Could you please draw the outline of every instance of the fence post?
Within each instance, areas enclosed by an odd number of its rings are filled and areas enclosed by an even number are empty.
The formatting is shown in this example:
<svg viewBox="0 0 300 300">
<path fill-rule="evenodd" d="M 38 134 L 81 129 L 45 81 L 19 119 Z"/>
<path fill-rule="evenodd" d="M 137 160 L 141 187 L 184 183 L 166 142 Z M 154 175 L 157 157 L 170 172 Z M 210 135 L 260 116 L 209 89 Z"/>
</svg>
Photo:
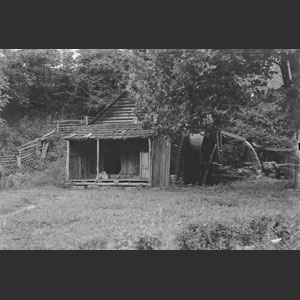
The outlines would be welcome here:
<svg viewBox="0 0 300 300">
<path fill-rule="evenodd" d="M 35 151 L 37 156 L 38 156 L 40 152 L 39 151 L 39 144 L 37 144 L 36 147 Z"/>
<path fill-rule="evenodd" d="M 57 122 L 57 132 L 59 132 L 59 119 Z"/>
<path fill-rule="evenodd" d="M 17 157 L 17 167 L 20 168 L 21 166 L 21 155 L 20 150 L 18 150 L 19 154 L 20 155 L 17 155 L 16 159 Z"/>
<path fill-rule="evenodd" d="M 88 116 L 83 117 L 85 118 L 85 125 L 88 125 Z"/>
</svg>

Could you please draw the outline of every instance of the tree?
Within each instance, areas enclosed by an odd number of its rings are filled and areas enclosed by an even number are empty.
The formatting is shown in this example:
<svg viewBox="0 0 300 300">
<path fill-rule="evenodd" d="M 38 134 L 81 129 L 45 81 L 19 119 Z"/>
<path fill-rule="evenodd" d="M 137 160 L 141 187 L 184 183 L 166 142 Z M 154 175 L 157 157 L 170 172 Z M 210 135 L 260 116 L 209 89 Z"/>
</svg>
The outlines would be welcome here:
<svg viewBox="0 0 300 300">
<path fill-rule="evenodd" d="M 7 104 L 10 98 L 7 92 L 8 92 L 9 86 L 7 78 L 4 73 L 3 70 L 4 64 L 3 57 L 4 55 L 2 51 L 0 53 L 0 113 L 2 110 Z M 4 121 L 4 120 L 0 118 L 0 123 L 3 123 Z"/>
<path fill-rule="evenodd" d="M 82 112 L 80 104 L 74 96 L 75 86 L 74 74 L 76 66 L 72 51 L 68 49 L 22 49 L 16 52 L 6 51 L 5 56 L 5 65 L 4 70 L 10 87 L 8 93 L 10 97 L 9 103 L 5 109 L 4 114 L 11 118 L 18 119 L 27 115 L 31 116 L 38 115 L 54 115 L 62 117 L 66 116 L 79 114 Z"/>
<path fill-rule="evenodd" d="M 128 51 L 126 51 L 115 49 L 78 49 L 79 56 L 76 59 L 77 69 L 76 67 L 75 82 L 76 88 L 75 96 L 82 100 L 88 112 L 92 113 L 98 110 L 102 107 L 109 104 L 125 90 L 129 77 L 129 62 Z"/>
<path fill-rule="evenodd" d="M 294 137 L 295 161 L 294 184 L 294 188 L 298 189 L 299 156 L 299 139 L 300 117 L 300 49 L 274 49 L 272 55 L 274 62 L 280 66 L 281 71 L 284 83 L 285 98 L 281 105 L 283 111 L 287 116 L 286 120 L 292 130 Z"/>
<path fill-rule="evenodd" d="M 154 50 L 138 51 L 137 59 L 131 64 L 131 78 L 128 87 L 134 94 L 138 105 L 138 116 L 145 126 L 150 126 L 158 132 L 172 134 L 185 130 L 196 132 L 212 126 L 218 127 L 228 122 L 230 118 L 236 114 L 240 108 L 248 104 L 250 87 L 266 86 L 266 81 L 272 74 L 270 67 L 272 63 L 269 59 L 270 51 L 238 49 L 160 49 Z"/>
</svg>

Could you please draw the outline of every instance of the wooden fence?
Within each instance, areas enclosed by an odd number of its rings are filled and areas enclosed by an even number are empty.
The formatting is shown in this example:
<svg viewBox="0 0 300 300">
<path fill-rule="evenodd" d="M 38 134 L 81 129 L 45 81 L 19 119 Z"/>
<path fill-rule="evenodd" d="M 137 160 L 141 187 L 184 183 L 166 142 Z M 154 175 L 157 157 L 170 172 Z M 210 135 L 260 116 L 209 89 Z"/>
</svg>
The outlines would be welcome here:
<svg viewBox="0 0 300 300">
<path fill-rule="evenodd" d="M 16 166 L 17 162 L 17 158 L 16 155 L 6 155 L 2 157 L 0 157 L 0 166 L 4 167 L 2 168 L 7 168 L 11 167 Z"/>
<path fill-rule="evenodd" d="M 55 129 L 39 138 L 38 138 L 23 145 L 17 149 L 18 151 L 18 155 L 16 158 L 18 167 L 19 167 L 25 162 L 35 157 L 36 157 L 40 156 L 42 159 L 45 158 L 45 152 L 47 151 L 49 143 L 47 143 L 47 139 L 55 134 L 57 130 Z"/>
<path fill-rule="evenodd" d="M 89 123 L 93 118 L 94 117 L 86 116 L 82 119 L 78 120 L 60 120 L 53 122 L 56 124 L 56 128 L 57 132 L 70 132 L 77 128 L 77 127 L 85 125 L 88 125 Z"/>
<path fill-rule="evenodd" d="M 50 132 L 39 138 L 37 138 L 29 142 L 24 144 L 20 147 L 16 149 L 18 153 L 17 155 L 13 155 L 13 154 L 0 157 L 0 166 L 4 168 L 8 168 L 14 166 L 20 167 L 23 163 L 35 158 L 40 157 L 38 158 L 44 159 L 49 145 L 46 140 L 58 132 L 70 132 L 80 126 L 87 125 L 94 118 L 89 116 L 84 116 L 84 118 L 80 120 L 63 120 L 55 121 L 56 127 Z"/>
</svg>

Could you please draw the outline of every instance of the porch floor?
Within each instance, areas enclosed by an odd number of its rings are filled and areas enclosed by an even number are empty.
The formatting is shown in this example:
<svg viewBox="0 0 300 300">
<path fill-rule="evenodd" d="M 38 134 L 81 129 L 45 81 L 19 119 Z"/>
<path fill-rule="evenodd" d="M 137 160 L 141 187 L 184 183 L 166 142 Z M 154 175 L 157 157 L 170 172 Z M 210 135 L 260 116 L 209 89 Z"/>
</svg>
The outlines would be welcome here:
<svg viewBox="0 0 300 300">
<path fill-rule="evenodd" d="M 67 183 L 72 186 L 122 186 L 150 186 L 149 180 L 135 179 L 114 179 L 98 180 L 98 181 L 94 179 L 76 179 L 72 180 L 69 180 Z"/>
</svg>

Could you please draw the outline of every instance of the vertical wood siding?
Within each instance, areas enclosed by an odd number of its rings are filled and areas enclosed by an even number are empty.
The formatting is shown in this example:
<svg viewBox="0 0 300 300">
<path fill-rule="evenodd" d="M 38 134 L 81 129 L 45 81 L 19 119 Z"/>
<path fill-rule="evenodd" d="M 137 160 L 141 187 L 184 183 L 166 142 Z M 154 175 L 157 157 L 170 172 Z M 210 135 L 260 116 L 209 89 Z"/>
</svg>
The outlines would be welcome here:
<svg viewBox="0 0 300 300">
<path fill-rule="evenodd" d="M 153 152 L 152 167 L 152 186 L 155 187 L 169 187 L 170 169 L 171 146 L 170 140 L 165 137 L 159 137 L 161 138 L 157 138 L 153 139 L 153 144 L 152 148 Z"/>
</svg>

